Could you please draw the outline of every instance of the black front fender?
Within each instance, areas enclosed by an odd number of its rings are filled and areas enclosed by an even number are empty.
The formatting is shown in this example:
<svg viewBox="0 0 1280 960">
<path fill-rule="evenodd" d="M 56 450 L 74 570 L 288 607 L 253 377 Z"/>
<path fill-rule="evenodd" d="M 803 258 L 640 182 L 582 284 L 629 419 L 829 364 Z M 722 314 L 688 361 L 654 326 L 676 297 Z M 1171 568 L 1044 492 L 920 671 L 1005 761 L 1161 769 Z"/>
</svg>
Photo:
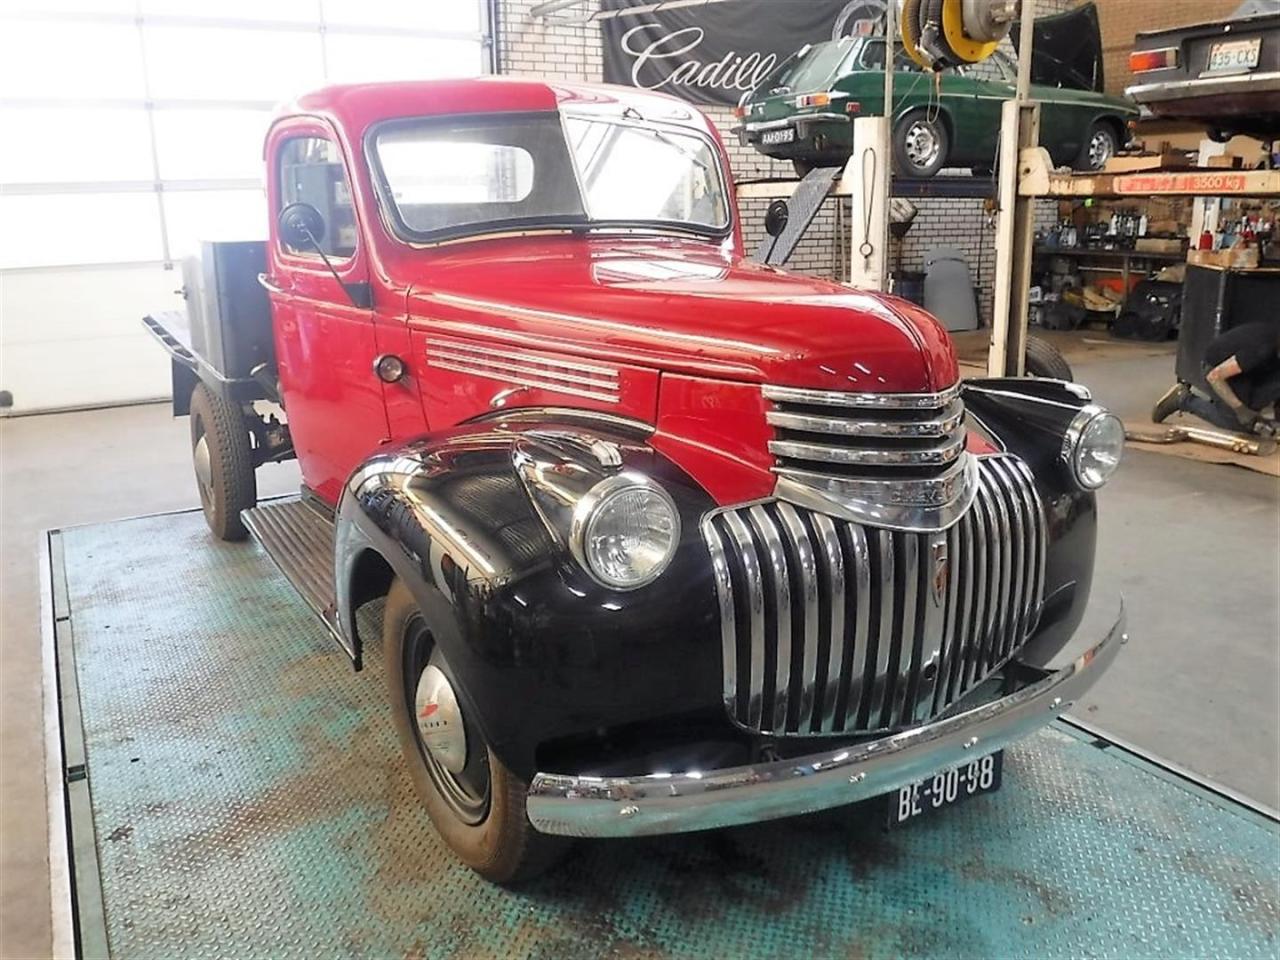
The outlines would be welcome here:
<svg viewBox="0 0 1280 960">
<path fill-rule="evenodd" d="M 1088 391 L 1080 385 L 1045 379 L 1025 378 L 993 378 L 967 381 L 962 395 L 970 418 L 982 434 L 997 447 L 1021 457 L 1031 469 L 1044 506 L 1048 541 L 1043 612 L 1037 629 L 1023 649 L 1020 659 L 1038 666 L 1045 664 L 1069 641 L 1083 618 L 1091 590 L 1096 546 L 1097 520 L 1096 497 L 1092 491 L 1082 489 L 1076 482 L 1063 452 L 1068 425 L 1091 400 Z"/>
<path fill-rule="evenodd" d="M 475 424 L 406 444 L 369 459 L 349 479 L 337 511 L 335 553 L 339 622 L 357 664 L 365 649 L 355 619 L 356 607 L 396 575 L 410 588 L 460 687 L 459 693 L 502 761 L 522 776 L 533 773 L 537 745 L 553 739 L 703 710 L 720 703 L 720 655 L 716 600 L 707 551 L 698 533 L 699 518 L 715 504 L 685 473 L 634 436 L 545 423 L 510 426 Z M 561 528 L 557 503 L 620 468 L 653 477 L 672 496 L 682 520 L 682 540 L 670 567 L 651 585 L 629 592 L 602 587 L 574 560 Z M 606 466 L 591 450 L 603 441 L 622 463 Z"/>
</svg>

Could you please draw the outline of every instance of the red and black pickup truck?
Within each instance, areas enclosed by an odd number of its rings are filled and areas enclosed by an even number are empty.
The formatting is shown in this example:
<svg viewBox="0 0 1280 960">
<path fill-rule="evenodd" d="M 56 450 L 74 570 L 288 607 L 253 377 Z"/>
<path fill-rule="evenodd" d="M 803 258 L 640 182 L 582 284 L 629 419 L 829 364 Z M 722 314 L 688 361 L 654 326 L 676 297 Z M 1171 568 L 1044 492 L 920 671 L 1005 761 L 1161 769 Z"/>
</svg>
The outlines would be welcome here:
<svg viewBox="0 0 1280 960">
<path fill-rule="evenodd" d="M 1123 640 L 1120 623 L 1082 655 L 1058 664 L 1088 602 L 1095 553 L 1095 493 L 1119 463 L 1124 430 L 1080 385 L 1045 379 L 960 380 L 953 346 L 937 321 L 910 302 L 760 265 L 746 258 L 728 163 L 714 127 L 686 103 L 637 90 L 519 80 L 475 80 L 333 87 L 299 99 L 276 117 L 266 138 L 268 240 L 208 246 L 187 272 L 188 316 L 159 315 L 145 321 L 172 356 L 174 413 L 189 416 L 198 489 L 212 531 L 230 541 L 252 532 L 360 668 L 369 642 L 356 611 L 380 602 L 383 665 L 406 760 L 435 826 L 465 863 L 503 883 L 549 863 L 567 837 L 613 837 L 697 830 L 797 814 L 887 794 L 894 822 L 999 786 L 999 749 L 1052 720 L 1107 668 Z M 304 483 L 300 498 L 255 505 L 255 466 L 297 457 Z"/>
</svg>

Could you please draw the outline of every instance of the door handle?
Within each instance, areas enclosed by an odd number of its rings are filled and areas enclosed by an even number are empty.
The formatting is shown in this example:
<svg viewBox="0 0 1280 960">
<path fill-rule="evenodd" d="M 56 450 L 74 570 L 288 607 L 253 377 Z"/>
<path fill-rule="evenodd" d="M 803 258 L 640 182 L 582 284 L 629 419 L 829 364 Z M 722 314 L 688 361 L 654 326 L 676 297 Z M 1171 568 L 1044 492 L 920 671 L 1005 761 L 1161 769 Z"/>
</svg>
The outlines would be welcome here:
<svg viewBox="0 0 1280 960">
<path fill-rule="evenodd" d="M 258 282 L 263 288 L 272 293 L 283 294 L 287 292 L 285 288 L 276 283 L 271 277 L 264 273 L 260 273 L 257 277 Z"/>
</svg>

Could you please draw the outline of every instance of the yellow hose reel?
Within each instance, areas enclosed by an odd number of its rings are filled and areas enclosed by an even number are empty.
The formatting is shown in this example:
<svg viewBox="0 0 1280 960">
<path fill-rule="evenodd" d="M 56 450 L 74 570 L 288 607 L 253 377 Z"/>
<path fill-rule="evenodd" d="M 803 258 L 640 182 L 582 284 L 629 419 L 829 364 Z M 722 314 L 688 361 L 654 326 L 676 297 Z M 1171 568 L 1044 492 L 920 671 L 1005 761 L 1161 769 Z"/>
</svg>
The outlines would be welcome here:
<svg viewBox="0 0 1280 960">
<path fill-rule="evenodd" d="M 1007 34 L 1019 7 L 1017 0 L 903 0 L 901 15 L 901 35 L 905 52 L 924 69 L 937 71 L 963 63 L 976 63 L 989 57 Z"/>
</svg>

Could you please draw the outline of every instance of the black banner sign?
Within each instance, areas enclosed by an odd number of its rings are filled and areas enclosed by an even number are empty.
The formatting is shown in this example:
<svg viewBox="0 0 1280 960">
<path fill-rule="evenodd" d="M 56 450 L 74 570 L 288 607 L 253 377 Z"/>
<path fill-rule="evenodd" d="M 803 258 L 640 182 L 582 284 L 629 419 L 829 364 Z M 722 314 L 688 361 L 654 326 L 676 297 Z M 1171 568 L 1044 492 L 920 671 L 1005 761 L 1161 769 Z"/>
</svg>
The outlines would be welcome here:
<svg viewBox="0 0 1280 960">
<path fill-rule="evenodd" d="M 665 92 L 696 103 L 733 105 L 783 61 L 805 45 L 838 38 L 865 30 L 884 13 L 884 0 L 728 0 L 698 4 L 663 6 L 625 0 L 605 0 L 601 7 L 619 14 L 601 22 L 604 77 L 605 81 Z M 649 8 L 645 12 L 627 13 L 627 7 Z"/>
</svg>

